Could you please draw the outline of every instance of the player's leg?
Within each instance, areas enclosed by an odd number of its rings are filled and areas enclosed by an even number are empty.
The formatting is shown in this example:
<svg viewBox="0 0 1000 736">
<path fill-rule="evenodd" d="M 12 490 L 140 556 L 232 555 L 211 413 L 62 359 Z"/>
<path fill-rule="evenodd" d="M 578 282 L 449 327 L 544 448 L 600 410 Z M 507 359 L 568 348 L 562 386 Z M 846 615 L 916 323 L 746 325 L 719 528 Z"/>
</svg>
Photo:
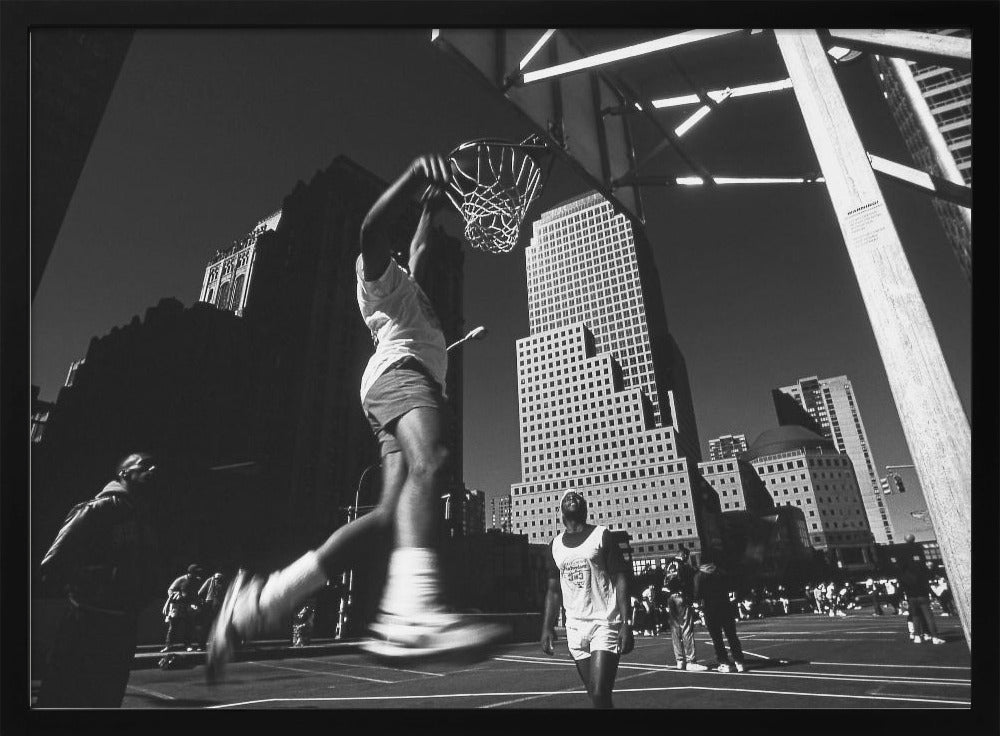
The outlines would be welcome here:
<svg viewBox="0 0 1000 736">
<path fill-rule="evenodd" d="M 619 655 L 611 651 L 598 649 L 591 652 L 588 690 L 595 708 L 607 709 L 613 707 L 612 696 L 619 660 Z"/>
<path fill-rule="evenodd" d="M 368 546 L 379 538 L 389 539 L 396 505 L 406 472 L 405 459 L 390 445 L 382 458 L 383 489 L 378 505 L 368 514 L 337 529 L 318 550 L 311 550 L 288 566 L 271 574 L 267 579 L 240 571 L 229 586 L 217 617 L 210 628 L 206 664 L 206 676 L 210 683 L 221 679 L 225 667 L 239 641 L 252 637 L 259 631 L 274 625 L 292 612 L 296 604 L 321 588 L 341 571 L 365 556 Z"/>
<path fill-rule="evenodd" d="M 394 434 L 401 447 L 406 466 L 406 473 L 394 512 L 394 549 L 390 560 L 387 580 L 381 608 L 387 614 L 405 617 L 441 609 L 439 568 L 435 541 L 437 520 L 435 500 L 445 488 L 449 454 L 444 442 L 444 431 L 441 412 L 431 407 L 417 407 L 399 418 L 394 427 Z"/>
<path fill-rule="evenodd" d="M 378 620 L 370 627 L 377 640 L 365 645 L 366 650 L 378 656 L 389 658 L 423 657 L 485 647 L 503 636 L 505 628 L 495 624 L 474 623 L 470 618 L 445 613 L 442 596 L 437 544 L 437 499 L 446 487 L 449 455 L 445 442 L 445 418 L 442 410 L 431 406 L 417 406 L 396 420 L 393 433 L 402 448 L 407 470 L 394 513 L 395 546 L 390 562 Z"/>
<path fill-rule="evenodd" d="M 722 634 L 722 625 L 719 619 L 720 617 L 718 613 L 707 607 L 704 611 L 706 627 L 708 631 L 713 644 L 719 667 L 726 666 L 727 668 L 730 663 L 723 641 Z"/>
</svg>

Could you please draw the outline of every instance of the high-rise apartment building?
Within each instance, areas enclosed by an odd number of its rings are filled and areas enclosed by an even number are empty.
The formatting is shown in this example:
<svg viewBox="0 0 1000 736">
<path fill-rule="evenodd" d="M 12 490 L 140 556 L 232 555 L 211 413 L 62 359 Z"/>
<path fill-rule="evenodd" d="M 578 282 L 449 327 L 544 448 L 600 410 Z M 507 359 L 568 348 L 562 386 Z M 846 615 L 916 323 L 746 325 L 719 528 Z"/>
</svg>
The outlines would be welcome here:
<svg viewBox="0 0 1000 736">
<path fill-rule="evenodd" d="M 803 511 L 811 546 L 830 552 L 843 567 L 864 566 L 871 562 L 870 545 L 873 538 L 851 459 L 844 453 L 839 452 L 830 439 L 815 434 L 800 426 L 788 425 L 765 431 L 755 440 L 746 456 L 777 506 L 795 506 Z"/>
<path fill-rule="evenodd" d="M 730 458 L 735 458 L 748 449 L 746 438 L 744 434 L 736 435 L 724 435 L 714 439 L 709 439 L 709 456 L 710 460 L 722 460 Z"/>
<path fill-rule="evenodd" d="M 961 71 L 931 63 L 906 61 L 878 55 L 873 57 L 872 63 L 892 115 L 902 134 L 907 148 L 917 167 L 931 174 L 950 180 L 959 180 L 972 187 L 972 72 Z M 933 197 L 933 204 L 947 236 L 967 273 L 971 271 L 971 211 L 953 203 Z M 972 38 L 970 29 L 933 29 L 937 34 Z"/>
<path fill-rule="evenodd" d="M 496 497 L 490 500 L 491 512 L 491 524 L 490 528 L 499 530 L 504 533 L 512 533 L 511 512 L 511 498 L 508 493 L 507 495 Z"/>
<path fill-rule="evenodd" d="M 748 511 L 753 514 L 762 515 L 773 509 L 774 504 L 765 486 L 751 464 L 742 459 L 725 458 L 720 460 L 712 460 L 697 464 L 701 474 L 717 493 L 723 513 L 730 511 Z"/>
<path fill-rule="evenodd" d="M 864 504 L 864 509 L 876 542 L 882 544 L 893 544 L 893 528 L 883 496 L 876 463 L 870 447 L 851 382 L 845 375 L 822 379 L 813 376 L 801 379 L 791 386 L 780 387 L 779 391 L 795 399 L 822 429 L 823 436 L 831 440 L 838 452 L 845 453 L 852 462 Z"/>
<path fill-rule="evenodd" d="M 603 197 L 591 194 L 546 212 L 533 225 L 533 237 L 526 253 L 530 336 L 517 341 L 521 482 L 511 485 L 512 531 L 529 536 L 529 542 L 545 543 L 561 530 L 560 501 L 570 487 L 583 493 L 589 502 L 591 522 L 629 534 L 634 562 L 660 561 L 683 546 L 699 549 L 713 537 L 711 515 L 718 512 L 718 499 L 696 471 L 698 441 L 684 361 L 667 328 L 656 269 L 643 234 L 632 221 L 616 213 Z"/>
<path fill-rule="evenodd" d="M 220 309 L 233 312 L 241 317 L 247 301 L 255 264 L 257 241 L 261 234 L 276 229 L 283 213 L 279 210 L 268 217 L 258 222 L 250 232 L 234 242 L 229 248 L 218 250 L 210 260 L 206 268 L 198 300 L 216 305 Z"/>
</svg>

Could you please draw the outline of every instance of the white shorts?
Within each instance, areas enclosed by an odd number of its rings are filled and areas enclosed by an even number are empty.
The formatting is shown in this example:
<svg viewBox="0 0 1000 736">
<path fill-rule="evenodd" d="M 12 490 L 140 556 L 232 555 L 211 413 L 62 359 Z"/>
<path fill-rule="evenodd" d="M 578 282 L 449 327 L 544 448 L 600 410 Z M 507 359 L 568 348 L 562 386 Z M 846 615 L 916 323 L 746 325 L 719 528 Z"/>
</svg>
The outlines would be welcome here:
<svg viewBox="0 0 1000 736">
<path fill-rule="evenodd" d="M 603 650 L 619 655 L 618 640 L 621 624 L 602 621 L 580 621 L 566 620 L 566 634 L 569 651 L 574 660 L 580 660 L 589 658 L 592 651 Z"/>
</svg>

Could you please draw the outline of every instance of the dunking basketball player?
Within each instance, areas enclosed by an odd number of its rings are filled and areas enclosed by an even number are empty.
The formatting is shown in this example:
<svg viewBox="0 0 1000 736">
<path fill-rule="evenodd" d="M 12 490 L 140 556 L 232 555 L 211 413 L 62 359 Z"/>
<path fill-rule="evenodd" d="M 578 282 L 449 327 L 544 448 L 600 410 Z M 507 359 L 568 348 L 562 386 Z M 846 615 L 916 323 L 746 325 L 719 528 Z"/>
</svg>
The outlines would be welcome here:
<svg viewBox="0 0 1000 736">
<path fill-rule="evenodd" d="M 561 510 L 565 530 L 552 541 L 541 645 L 547 655 L 554 654 L 554 627 L 561 602 L 566 612 L 566 634 L 569 651 L 595 708 L 613 708 L 612 694 L 620 656 L 629 653 L 635 645 L 629 622 L 629 599 L 627 589 L 626 564 L 619 548 L 612 540 L 608 528 L 587 523 L 587 504 L 582 494 L 571 490 L 563 496 Z"/>
<path fill-rule="evenodd" d="M 377 345 L 362 377 L 361 404 L 381 447 L 383 486 L 380 500 L 374 511 L 336 530 L 323 545 L 266 578 L 240 573 L 231 585 L 212 628 L 209 644 L 207 675 L 210 681 L 218 680 L 237 643 L 288 617 L 296 605 L 362 557 L 374 534 L 393 534 L 394 544 L 378 619 L 371 629 L 376 638 L 365 648 L 380 657 L 401 659 L 446 654 L 487 646 L 504 634 L 500 626 L 474 623 L 444 610 L 435 540 L 435 500 L 440 496 L 449 455 L 444 438 L 445 409 L 444 394 L 447 359 L 445 339 L 437 317 L 420 285 L 427 268 L 429 222 L 452 176 L 448 159 L 433 153 L 418 157 L 373 205 L 361 227 L 361 251 L 356 263 L 358 305 Z M 409 247 L 408 271 L 392 255 L 402 245 L 391 238 L 396 221 L 414 196 L 423 194 L 424 208 Z"/>
</svg>

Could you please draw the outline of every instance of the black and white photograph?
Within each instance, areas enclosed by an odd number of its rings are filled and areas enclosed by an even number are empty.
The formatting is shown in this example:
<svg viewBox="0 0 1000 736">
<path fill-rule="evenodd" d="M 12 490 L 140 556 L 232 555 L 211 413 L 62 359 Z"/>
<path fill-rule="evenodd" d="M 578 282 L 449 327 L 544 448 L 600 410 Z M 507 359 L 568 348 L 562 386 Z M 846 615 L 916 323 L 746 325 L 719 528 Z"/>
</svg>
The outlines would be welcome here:
<svg viewBox="0 0 1000 736">
<path fill-rule="evenodd" d="M 17 545 L 27 590 L 7 605 L 26 621 L 14 642 L 29 669 L 11 678 L 13 707 L 38 717 L 43 710 L 962 711 L 971 716 L 973 679 L 973 520 L 996 564 L 995 435 L 975 452 L 984 465 L 973 515 L 973 416 L 996 432 L 996 3 L 934 4 L 889 26 L 828 13 L 809 26 L 781 27 L 775 7 L 759 4 L 761 28 L 714 28 L 728 23 L 724 6 L 672 21 L 669 4 L 412 4 L 398 20 L 379 19 L 377 2 L 282 20 L 278 3 L 178 3 L 193 13 L 87 17 L 58 5 L 0 2 L 26 33 L 3 61 L 27 97 L 3 122 L 26 121 L 26 139 L 4 141 L 5 168 L 23 160 L 27 177 L 6 173 L 4 207 L 24 233 L 5 230 L 4 281 L 27 291 L 21 397 L 31 388 L 26 478 L 4 492 L 20 497 L 4 550 Z M 973 66 L 989 75 L 979 113 L 985 195 L 973 268 Z M 977 618 L 997 592 L 977 563 Z M 995 622 L 979 631 L 995 670 Z M 734 12 L 730 25 L 754 25 L 754 12 Z"/>
</svg>

